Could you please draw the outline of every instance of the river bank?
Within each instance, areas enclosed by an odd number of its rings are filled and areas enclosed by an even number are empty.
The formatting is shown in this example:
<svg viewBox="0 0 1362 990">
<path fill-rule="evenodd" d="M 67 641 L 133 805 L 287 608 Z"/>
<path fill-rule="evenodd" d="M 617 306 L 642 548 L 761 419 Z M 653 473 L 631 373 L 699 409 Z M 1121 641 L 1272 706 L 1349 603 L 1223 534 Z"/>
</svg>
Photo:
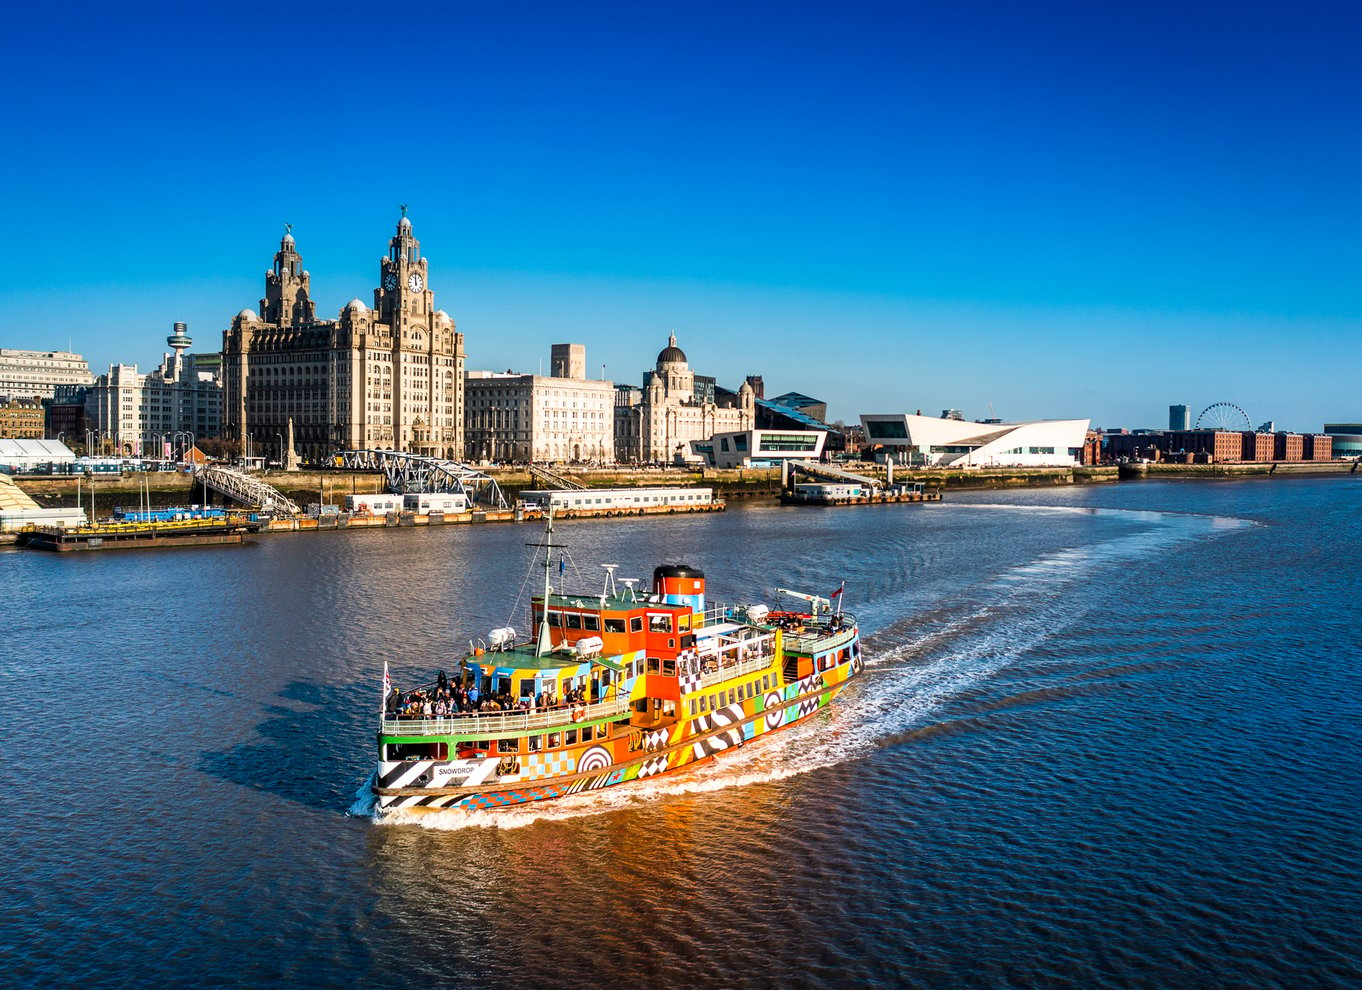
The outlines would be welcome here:
<svg viewBox="0 0 1362 990">
<path fill-rule="evenodd" d="M 999 489 L 1099 484 L 1148 479 L 1218 480 L 1255 477 L 1278 478 L 1306 475 L 1347 475 L 1357 471 L 1356 461 L 1213 464 L 1181 464 L 1163 463 L 1081 466 L 1070 468 L 894 468 L 894 481 L 921 482 L 929 491 Z M 110 513 L 114 507 L 135 505 L 146 496 L 154 508 L 221 499 L 217 495 L 194 490 L 193 476 L 186 473 L 153 473 L 79 479 L 72 477 L 17 477 L 15 483 L 44 507 L 75 504 L 78 490 L 81 502 L 88 507 L 93 496 L 98 515 Z M 750 469 L 626 468 L 578 470 L 559 468 L 561 476 L 590 488 L 623 487 L 711 487 L 727 501 L 779 497 L 780 469 Z M 298 503 L 343 504 L 345 495 L 384 491 L 386 478 L 380 473 L 329 470 L 292 472 L 276 471 L 263 472 L 258 477 Z M 486 472 L 495 478 L 510 502 L 521 491 L 540 487 L 527 469 L 494 467 Z M 856 465 L 853 472 L 883 482 L 888 478 L 884 465 Z"/>
</svg>

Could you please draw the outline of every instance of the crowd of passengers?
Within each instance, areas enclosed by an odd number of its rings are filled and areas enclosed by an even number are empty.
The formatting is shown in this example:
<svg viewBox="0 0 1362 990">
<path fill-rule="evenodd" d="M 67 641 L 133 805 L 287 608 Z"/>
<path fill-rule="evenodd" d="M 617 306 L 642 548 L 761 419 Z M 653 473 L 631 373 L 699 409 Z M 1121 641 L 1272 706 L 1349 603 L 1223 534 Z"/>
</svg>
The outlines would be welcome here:
<svg viewBox="0 0 1362 990">
<path fill-rule="evenodd" d="M 806 631 L 806 623 L 817 626 L 820 621 L 818 617 L 794 613 L 788 613 L 779 615 L 773 615 L 769 621 L 773 625 L 791 633 L 800 634 Z M 834 613 L 825 620 L 822 620 L 827 632 L 834 633 L 850 627 L 850 623 L 840 614 Z"/>
<path fill-rule="evenodd" d="M 462 714 L 510 712 L 534 712 L 540 710 L 561 710 L 583 706 L 587 703 L 584 691 L 575 688 L 567 690 L 560 699 L 551 689 L 516 699 L 507 690 L 497 693 L 481 693 L 475 684 L 465 686 L 457 680 L 452 681 L 440 670 L 434 687 L 425 687 L 405 692 L 393 690 L 386 700 L 386 712 L 391 717 L 409 717 L 436 718 Z"/>
</svg>

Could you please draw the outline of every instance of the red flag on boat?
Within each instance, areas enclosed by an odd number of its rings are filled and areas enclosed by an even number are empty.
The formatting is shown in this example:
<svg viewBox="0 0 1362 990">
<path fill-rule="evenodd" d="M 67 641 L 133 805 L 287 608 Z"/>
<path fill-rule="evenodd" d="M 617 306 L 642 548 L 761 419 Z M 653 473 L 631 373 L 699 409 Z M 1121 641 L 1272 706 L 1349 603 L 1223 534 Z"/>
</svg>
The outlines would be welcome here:
<svg viewBox="0 0 1362 990">
<path fill-rule="evenodd" d="M 844 587 L 840 587 L 836 591 L 832 592 L 830 598 L 837 598 L 843 593 Z"/>
</svg>

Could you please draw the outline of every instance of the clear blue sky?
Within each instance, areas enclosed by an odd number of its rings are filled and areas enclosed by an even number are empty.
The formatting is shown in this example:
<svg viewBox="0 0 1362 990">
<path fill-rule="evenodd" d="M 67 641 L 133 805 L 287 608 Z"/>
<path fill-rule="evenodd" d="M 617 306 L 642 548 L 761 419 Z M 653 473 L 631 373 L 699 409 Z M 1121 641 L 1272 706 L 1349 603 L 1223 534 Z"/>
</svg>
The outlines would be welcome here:
<svg viewBox="0 0 1362 990">
<path fill-rule="evenodd" d="M 826 398 L 832 415 L 958 407 L 971 418 L 1091 417 L 1099 426 L 1164 426 L 1169 402 L 1236 401 L 1254 418 L 1301 430 L 1362 418 L 1362 57 L 1362 5 L 1354 3 L 687 3 L 18 5 L 6 15 L 3 261 L 0 265 L 0 347 L 75 347 L 98 370 L 114 360 L 154 365 L 174 320 L 187 320 L 198 349 L 215 349 L 233 313 L 256 305 L 285 221 L 291 222 L 322 314 L 332 317 L 354 295 L 370 301 L 379 259 L 405 202 L 430 264 L 436 299 L 465 332 L 469 368 L 536 370 L 554 341 L 584 342 L 593 373 L 636 384 L 673 329 L 696 370 L 735 388 L 744 373 L 764 374 L 769 395 L 793 389 Z"/>
</svg>

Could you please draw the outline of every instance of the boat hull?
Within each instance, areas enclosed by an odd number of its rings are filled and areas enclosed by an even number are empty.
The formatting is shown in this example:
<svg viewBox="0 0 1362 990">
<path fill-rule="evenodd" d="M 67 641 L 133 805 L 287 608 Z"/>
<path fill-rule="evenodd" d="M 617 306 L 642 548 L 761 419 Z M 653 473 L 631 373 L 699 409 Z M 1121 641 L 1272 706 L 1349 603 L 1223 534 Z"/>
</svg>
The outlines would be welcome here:
<svg viewBox="0 0 1362 990">
<path fill-rule="evenodd" d="M 438 785 L 440 765 L 436 760 L 380 764 L 373 788 L 380 813 L 424 813 L 454 809 L 468 811 L 487 810 L 558 798 L 687 771 L 770 734 L 803 723 L 835 700 L 850 679 L 862 670 L 860 656 L 839 668 L 813 675 L 803 681 L 653 731 L 637 730 L 630 735 L 628 753 L 617 760 L 606 745 L 587 746 L 577 758 L 574 771 L 518 781 L 499 780 L 493 784 Z M 503 761 L 498 756 L 487 756 L 471 768 L 465 763 L 461 768 L 490 777 Z"/>
</svg>

